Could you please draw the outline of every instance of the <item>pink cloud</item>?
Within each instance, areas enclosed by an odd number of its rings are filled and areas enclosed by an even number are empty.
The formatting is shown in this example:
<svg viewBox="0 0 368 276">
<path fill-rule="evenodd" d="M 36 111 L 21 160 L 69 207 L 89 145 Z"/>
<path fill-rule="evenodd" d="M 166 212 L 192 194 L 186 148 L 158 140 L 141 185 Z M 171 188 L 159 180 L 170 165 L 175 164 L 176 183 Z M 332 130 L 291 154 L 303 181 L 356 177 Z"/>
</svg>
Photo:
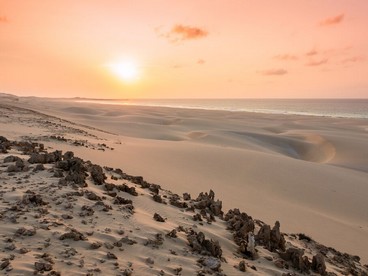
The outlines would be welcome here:
<svg viewBox="0 0 368 276">
<path fill-rule="evenodd" d="M 309 56 L 313 56 L 318 54 L 318 51 L 314 49 L 309 51 L 304 55 Z"/>
<path fill-rule="evenodd" d="M 328 18 L 324 20 L 319 23 L 320 26 L 327 26 L 334 25 L 338 24 L 342 22 L 344 18 L 344 14 L 342 14 L 344 13 L 340 14 L 336 16 Z"/>
<path fill-rule="evenodd" d="M 362 56 L 355 56 L 347 58 L 346 58 L 342 60 L 343 65 L 344 64 L 353 63 L 357 63 L 365 61 L 365 58 Z"/>
<path fill-rule="evenodd" d="M 281 54 L 283 55 L 278 55 L 274 57 L 275 59 L 287 61 L 298 60 L 298 57 L 296 55 L 286 54 Z"/>
<path fill-rule="evenodd" d="M 287 70 L 280 68 L 278 69 L 272 69 L 261 71 L 258 72 L 261 74 L 267 76 L 277 75 L 279 76 L 284 75 L 288 73 Z"/>
<path fill-rule="evenodd" d="M 3 16 L 0 16 L 0 21 L 1 23 L 5 23 L 9 21 L 8 20 L 7 17 Z"/>
<path fill-rule="evenodd" d="M 197 61 L 197 65 L 198 64 L 200 65 L 205 64 L 206 61 L 202 59 L 198 59 Z"/>
<path fill-rule="evenodd" d="M 174 43 L 179 41 L 192 40 L 203 38 L 207 36 L 208 32 L 207 31 L 203 29 L 198 27 L 190 26 L 180 24 L 176 24 L 168 33 L 159 35 L 166 38 L 171 42 L 175 42 Z"/>
<path fill-rule="evenodd" d="M 306 66 L 319 66 L 327 63 L 328 61 L 328 59 L 321 59 L 323 60 L 315 61 L 309 61 L 307 64 L 306 62 Z"/>
</svg>

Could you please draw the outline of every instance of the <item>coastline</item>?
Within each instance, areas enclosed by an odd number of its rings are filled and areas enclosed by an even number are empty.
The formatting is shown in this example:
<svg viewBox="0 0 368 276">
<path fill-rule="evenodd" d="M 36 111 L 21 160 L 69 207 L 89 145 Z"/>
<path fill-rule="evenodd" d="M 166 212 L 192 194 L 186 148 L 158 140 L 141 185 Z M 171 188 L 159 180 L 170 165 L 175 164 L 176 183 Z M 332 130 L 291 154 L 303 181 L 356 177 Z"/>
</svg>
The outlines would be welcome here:
<svg viewBox="0 0 368 276">
<path fill-rule="evenodd" d="M 366 255 L 368 227 L 366 211 L 368 207 L 365 199 L 368 194 L 367 177 L 367 120 L 326 118 L 304 116 L 237 113 L 221 111 L 187 110 L 168 108 L 138 107 L 124 107 L 93 105 L 88 106 L 72 103 L 34 99 L 21 100 L 12 104 L 71 121 L 75 124 L 91 126 L 90 131 L 103 140 L 105 144 L 115 150 L 93 150 L 89 148 L 72 146 L 73 152 L 84 159 L 102 165 L 121 168 L 133 175 L 142 175 L 151 182 L 178 193 L 189 192 L 193 194 L 212 189 L 222 201 L 225 210 L 237 207 L 270 224 L 279 219 L 284 231 L 295 233 L 305 232 L 314 239 L 327 245 L 362 257 L 363 263 L 368 259 Z M 66 151 L 72 147 L 62 142 L 42 141 L 48 146 Z M 15 138 L 28 129 L 6 129 L 8 137 Z M 43 136 L 33 128 L 31 136 L 38 137 Z M 65 130 L 59 129 L 58 133 L 65 134 Z M 106 131 L 102 134 L 98 129 Z"/>
</svg>

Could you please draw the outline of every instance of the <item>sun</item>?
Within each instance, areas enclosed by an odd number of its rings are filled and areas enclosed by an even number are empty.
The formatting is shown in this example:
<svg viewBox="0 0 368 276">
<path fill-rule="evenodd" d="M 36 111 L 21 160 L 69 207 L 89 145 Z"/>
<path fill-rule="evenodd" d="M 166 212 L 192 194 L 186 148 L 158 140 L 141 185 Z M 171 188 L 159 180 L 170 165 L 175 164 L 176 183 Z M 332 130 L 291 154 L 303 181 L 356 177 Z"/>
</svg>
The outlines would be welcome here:
<svg viewBox="0 0 368 276">
<path fill-rule="evenodd" d="M 126 82 L 133 82 L 139 79 L 140 73 L 139 68 L 136 62 L 132 60 L 124 60 L 126 61 L 121 61 L 114 63 L 110 63 L 108 66 L 111 72 L 117 76 L 120 79 Z"/>
</svg>

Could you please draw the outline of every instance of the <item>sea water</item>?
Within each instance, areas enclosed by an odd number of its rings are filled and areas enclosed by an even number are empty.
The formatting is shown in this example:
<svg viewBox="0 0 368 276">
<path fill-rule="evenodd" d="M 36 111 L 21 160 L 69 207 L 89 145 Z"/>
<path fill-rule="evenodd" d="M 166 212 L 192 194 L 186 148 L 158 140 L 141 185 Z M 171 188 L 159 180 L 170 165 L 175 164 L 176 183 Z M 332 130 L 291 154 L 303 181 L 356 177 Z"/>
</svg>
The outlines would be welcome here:
<svg viewBox="0 0 368 276">
<path fill-rule="evenodd" d="M 283 114 L 306 115 L 329 117 L 354 118 L 363 118 L 368 119 L 368 99 L 139 99 L 135 100 L 79 100 L 79 102 L 92 102 L 104 104 L 114 104 L 123 105 L 144 106 L 167 107 L 176 108 L 197 109 L 230 111 L 245 112 L 252 112 L 274 114 Z"/>
</svg>

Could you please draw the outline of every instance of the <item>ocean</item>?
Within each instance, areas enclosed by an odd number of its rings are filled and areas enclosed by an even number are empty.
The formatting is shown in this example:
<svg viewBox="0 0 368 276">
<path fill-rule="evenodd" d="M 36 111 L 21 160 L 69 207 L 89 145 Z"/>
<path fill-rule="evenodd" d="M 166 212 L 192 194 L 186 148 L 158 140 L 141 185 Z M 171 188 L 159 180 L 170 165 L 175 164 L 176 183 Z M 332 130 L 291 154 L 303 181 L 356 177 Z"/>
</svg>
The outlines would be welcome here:
<svg viewBox="0 0 368 276">
<path fill-rule="evenodd" d="M 140 99 L 136 100 L 78 100 L 78 102 L 91 102 L 105 104 L 130 105 L 137 106 L 148 106 L 163 107 L 180 108 L 193 109 L 216 110 L 243 112 L 250 112 L 274 114 L 284 114 L 305 115 L 327 117 L 350 118 L 361 118 L 368 119 L 368 99 Z"/>
</svg>

